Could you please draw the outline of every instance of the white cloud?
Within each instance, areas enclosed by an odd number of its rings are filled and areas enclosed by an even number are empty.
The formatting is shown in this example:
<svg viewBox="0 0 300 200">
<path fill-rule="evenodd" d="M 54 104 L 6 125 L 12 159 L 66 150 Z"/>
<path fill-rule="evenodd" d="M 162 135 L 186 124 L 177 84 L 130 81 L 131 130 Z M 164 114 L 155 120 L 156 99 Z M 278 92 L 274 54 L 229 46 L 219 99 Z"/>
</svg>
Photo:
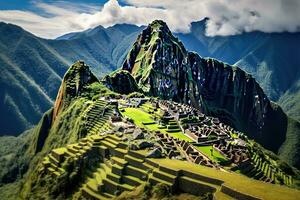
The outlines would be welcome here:
<svg viewBox="0 0 300 200">
<path fill-rule="evenodd" d="M 161 19 L 166 21 L 172 31 L 179 32 L 189 32 L 191 21 L 197 21 L 209 16 L 207 24 L 207 35 L 230 35 L 257 30 L 267 32 L 279 32 L 286 31 L 293 32 L 300 31 L 300 0 L 197 0 L 122 0 L 126 5 L 122 6 L 115 0 L 109 0 L 103 7 L 96 5 L 77 4 L 62 2 L 48 4 L 34 1 L 34 5 L 42 14 L 27 11 L 11 10 L 10 11 L 4 10 L 0 11 L 0 21 L 10 22 L 21 26 L 39 36 L 49 38 L 54 38 L 65 33 L 75 31 L 79 31 L 99 25 L 106 27 L 119 23 L 125 23 L 141 25 L 145 25 L 156 19 Z"/>
<path fill-rule="evenodd" d="M 191 21 L 196 21 L 208 17 L 209 19 L 207 25 L 207 35 L 232 35 L 244 32 L 257 31 L 255 30 L 266 32 L 284 32 L 282 31 L 295 32 L 300 31 L 300 0 L 184 0 L 171 0 L 167 1 L 157 0 L 127 0 L 128 3 L 132 5 L 139 6 L 163 8 L 174 14 L 172 18 L 167 19 L 177 28 L 181 26 L 187 31 L 186 29 Z"/>
</svg>

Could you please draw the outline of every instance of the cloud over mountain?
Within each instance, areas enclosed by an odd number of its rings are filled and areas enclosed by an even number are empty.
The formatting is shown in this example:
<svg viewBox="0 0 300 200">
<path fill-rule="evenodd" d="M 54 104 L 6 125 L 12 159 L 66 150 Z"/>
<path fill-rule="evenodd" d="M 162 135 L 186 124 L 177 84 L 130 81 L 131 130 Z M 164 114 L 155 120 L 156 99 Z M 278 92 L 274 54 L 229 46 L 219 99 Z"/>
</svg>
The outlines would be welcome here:
<svg viewBox="0 0 300 200">
<path fill-rule="evenodd" d="M 298 0 L 229 0 L 170 0 L 166 1 L 156 0 L 124 0 L 119 2 L 116 0 L 110 0 L 102 6 L 98 5 L 77 4 L 60 1 L 53 3 L 33 2 L 34 11 L 18 10 L 0 10 L 0 21 L 10 22 L 19 25 L 41 37 L 54 38 L 67 32 L 79 31 L 101 25 L 105 27 L 120 23 L 125 23 L 141 25 L 147 24 L 155 19 L 161 19 L 167 22 L 172 31 L 179 32 L 189 32 L 191 22 L 200 20 L 208 16 L 207 27 L 207 35 L 232 35 L 256 30 L 266 32 L 281 32 L 285 31 L 292 32 L 296 32 L 300 31 L 300 1 Z"/>
</svg>

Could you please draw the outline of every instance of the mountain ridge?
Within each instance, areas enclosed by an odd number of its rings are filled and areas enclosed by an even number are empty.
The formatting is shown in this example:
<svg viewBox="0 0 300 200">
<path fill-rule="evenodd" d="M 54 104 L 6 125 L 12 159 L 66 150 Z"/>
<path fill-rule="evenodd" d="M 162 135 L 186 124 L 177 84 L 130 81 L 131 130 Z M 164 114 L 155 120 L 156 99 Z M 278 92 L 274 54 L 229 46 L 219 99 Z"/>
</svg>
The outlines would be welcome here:
<svg viewBox="0 0 300 200">
<path fill-rule="evenodd" d="M 34 126 L 38 121 L 44 112 L 50 108 L 54 101 L 60 85 L 60 82 L 69 65 L 77 60 L 89 60 L 88 64 L 92 65 L 98 77 L 110 72 L 115 69 L 118 61 L 127 47 L 130 43 L 130 37 L 134 37 L 134 33 L 132 36 L 125 31 L 111 29 L 109 38 L 103 39 L 103 34 L 107 36 L 106 29 L 102 33 L 94 34 L 90 37 L 82 39 L 78 38 L 72 41 L 48 40 L 37 37 L 18 26 L 1 22 L 0 30 L 1 37 L 0 42 L 1 54 L 0 52 L 1 72 L 1 83 L 0 97 L 3 100 L 0 106 L 3 112 L 0 116 L 1 120 L 1 126 L 0 135 L 17 135 L 25 130 Z M 118 42 L 109 42 L 113 40 Z M 108 42 L 112 44 L 107 46 Z M 134 27 L 138 30 L 140 28 Z M 125 40 L 126 46 L 123 40 Z"/>
<path fill-rule="evenodd" d="M 1 65 L 4 70 L 1 77 L 12 77 L 1 81 L 5 81 L 1 90 L 2 99 L 7 99 L 1 105 L 10 121 L 15 121 L 18 126 L 12 126 L 7 123 L 2 124 L 3 129 L 0 133 L 1 135 L 6 134 L 16 135 L 34 125 L 42 115 L 43 112 L 50 108 L 56 96 L 63 73 L 67 70 L 67 67 L 77 60 L 86 60 L 93 70 L 97 69 L 96 73 L 98 77 L 110 72 L 123 64 L 123 60 L 139 31 L 133 32 L 134 30 L 126 29 L 128 25 L 123 25 L 127 35 L 110 53 L 104 53 L 109 47 L 104 48 L 98 45 L 102 38 L 96 37 L 79 39 L 72 41 L 67 40 L 61 41 L 45 40 L 41 38 L 36 39 L 41 45 L 33 45 L 21 39 L 17 56 L 15 51 L 6 56 L 7 45 L 15 43 L 19 38 L 14 34 L 7 32 L 8 37 L 3 38 L 0 47 L 2 47 L 1 54 Z M 204 57 L 213 57 L 228 63 L 238 65 L 244 70 L 251 73 L 255 77 L 271 100 L 278 102 L 286 112 L 299 121 L 299 112 L 300 107 L 298 101 L 300 95 L 297 78 L 297 74 L 300 73 L 297 69 L 298 56 L 289 56 L 288 54 L 279 52 L 290 52 L 288 47 L 292 45 L 295 53 L 299 51 L 295 45 L 299 39 L 299 33 L 290 34 L 286 33 L 270 34 L 258 32 L 244 33 L 240 35 L 225 37 L 208 37 L 204 35 L 205 27 L 205 20 L 192 23 L 191 32 L 187 34 L 176 34 L 189 50 L 195 51 Z M 49 84 L 47 88 L 44 82 L 36 82 L 35 74 L 30 74 L 26 68 L 31 66 L 47 75 Z M 275 54 L 270 51 L 266 51 L 262 54 L 262 50 L 271 47 L 275 40 L 285 41 L 289 36 L 292 36 L 288 43 L 281 42 L 274 46 L 274 50 Z M 11 85 L 14 73 L 19 74 L 20 80 L 26 79 L 26 84 Z M 26 95 L 27 103 L 22 103 L 20 99 L 24 98 L 21 94 L 31 89 L 25 86 L 30 84 L 30 88 L 36 88 L 34 92 Z M 289 79 L 282 66 L 288 67 L 287 73 L 293 75 L 294 79 Z M 280 62 L 269 62 L 274 58 L 282 58 Z M 25 110 L 35 114 L 26 117 Z M 9 26 L 2 22 L 2 31 Z M 32 52 L 29 55 L 27 49 L 29 45 Z M 41 99 L 37 102 L 35 98 L 42 95 Z M 139 28 L 131 24 L 132 29 L 137 29 Z M 30 33 L 30 38 L 38 38 Z M 1 118 L 3 122 L 6 120 L 3 114 Z M 41 52 L 45 52 L 45 56 L 40 56 Z M 16 86 L 19 92 L 13 92 Z M 19 69 L 25 73 L 20 74 Z M 108 44 L 103 38 L 104 44 Z M 117 34 L 113 38 L 119 37 Z M 11 69 L 15 69 L 13 73 Z"/>
</svg>

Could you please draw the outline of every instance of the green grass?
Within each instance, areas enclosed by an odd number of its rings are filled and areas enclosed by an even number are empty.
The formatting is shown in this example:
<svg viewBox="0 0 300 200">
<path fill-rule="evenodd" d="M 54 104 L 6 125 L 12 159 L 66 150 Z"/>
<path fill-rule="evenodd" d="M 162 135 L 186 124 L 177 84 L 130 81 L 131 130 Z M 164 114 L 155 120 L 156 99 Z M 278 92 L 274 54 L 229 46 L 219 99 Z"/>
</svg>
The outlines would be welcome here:
<svg viewBox="0 0 300 200">
<path fill-rule="evenodd" d="M 62 147 L 62 148 L 53 149 L 52 151 L 56 153 L 57 154 L 61 155 L 65 153 L 66 149 L 67 148 Z"/>
<path fill-rule="evenodd" d="M 123 112 L 124 115 L 132 119 L 133 119 L 135 124 L 140 127 L 144 127 L 145 125 L 142 123 L 149 123 L 154 121 L 151 117 L 151 115 L 139 109 L 135 108 L 125 108 L 125 112 Z"/>
<path fill-rule="evenodd" d="M 235 173 L 230 173 L 203 166 L 177 160 L 163 159 L 149 159 L 152 161 L 162 166 L 176 170 L 181 170 L 202 175 L 208 177 L 218 179 L 224 181 L 224 185 L 243 193 L 244 193 L 265 199 L 279 200 L 284 199 L 297 199 L 297 196 L 300 195 L 300 191 L 298 190 L 289 188 L 285 186 L 276 185 L 263 182 L 248 178 L 242 175 Z"/>
<path fill-rule="evenodd" d="M 127 108 L 123 109 L 125 110 L 122 114 L 132 119 L 137 126 L 148 129 L 149 130 L 157 131 L 158 130 L 165 134 L 168 134 L 174 137 L 177 138 L 190 142 L 192 142 L 192 140 L 180 131 L 169 133 L 167 131 L 167 129 L 158 129 L 159 125 L 155 123 L 156 124 L 144 125 L 143 123 L 151 122 L 155 121 L 151 118 L 152 115 L 145 112 L 138 108 Z"/>
<path fill-rule="evenodd" d="M 212 160 L 219 163 L 222 162 L 226 162 L 227 160 L 223 155 L 216 150 L 210 145 L 211 146 L 196 146 L 197 149 L 201 151 L 201 152 L 207 156 Z M 211 149 L 213 149 L 213 155 L 211 155 Z"/>
<path fill-rule="evenodd" d="M 234 138 L 238 138 L 238 134 L 234 133 L 235 132 L 230 132 L 231 137 Z"/>
</svg>

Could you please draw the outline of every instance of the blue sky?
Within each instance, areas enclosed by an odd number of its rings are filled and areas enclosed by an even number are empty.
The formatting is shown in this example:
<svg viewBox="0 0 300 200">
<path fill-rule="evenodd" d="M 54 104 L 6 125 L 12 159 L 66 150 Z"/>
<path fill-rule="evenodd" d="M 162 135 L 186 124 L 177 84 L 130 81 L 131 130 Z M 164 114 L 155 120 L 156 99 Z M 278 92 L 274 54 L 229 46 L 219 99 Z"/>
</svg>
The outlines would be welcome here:
<svg viewBox="0 0 300 200">
<path fill-rule="evenodd" d="M 26 10 L 31 10 L 32 8 L 32 3 L 35 1 L 25 0 L 1 0 L 0 3 L 0 9 L 3 10 L 11 10 L 15 9 Z M 66 2 L 76 3 L 80 3 L 95 4 L 103 5 L 108 0 L 70 0 Z M 48 0 L 44 0 L 41 2 L 49 3 L 53 3 L 58 1 Z"/>
<path fill-rule="evenodd" d="M 172 31 L 185 33 L 190 31 L 191 22 L 202 20 L 203 18 L 208 17 L 209 19 L 206 24 L 206 34 L 209 36 L 221 35 L 222 36 L 239 34 L 243 32 L 259 31 L 268 32 L 300 32 L 300 0 L 191 0 L 71 0 L 60 0 L 56 1 L 46 0 L 0 0 L 0 21 L 15 24 L 36 35 L 45 38 L 55 38 L 59 36 L 70 32 L 81 31 L 101 25 L 107 27 L 123 23 L 139 25 L 146 25 L 156 19 L 164 20 Z"/>
</svg>

